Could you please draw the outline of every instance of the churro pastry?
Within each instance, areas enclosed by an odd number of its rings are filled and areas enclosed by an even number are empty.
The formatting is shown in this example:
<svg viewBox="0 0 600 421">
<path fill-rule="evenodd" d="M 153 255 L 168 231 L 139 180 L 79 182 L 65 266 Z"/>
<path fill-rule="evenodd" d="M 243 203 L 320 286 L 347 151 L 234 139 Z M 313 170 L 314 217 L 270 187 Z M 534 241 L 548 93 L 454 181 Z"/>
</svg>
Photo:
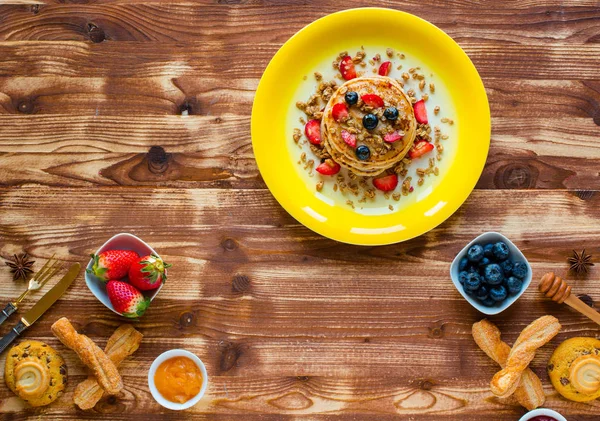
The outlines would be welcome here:
<svg viewBox="0 0 600 421">
<path fill-rule="evenodd" d="M 513 346 L 508 356 L 505 367 L 493 377 L 490 384 L 492 393 L 499 397 L 506 397 L 511 395 L 519 385 L 523 372 L 535 356 L 536 350 L 547 343 L 558 333 L 561 328 L 559 321 L 554 316 L 546 315 L 534 321 L 522 331 Z"/>
<path fill-rule="evenodd" d="M 91 339 L 84 335 L 78 334 L 67 318 L 63 317 L 55 322 L 51 327 L 53 334 L 66 346 L 76 352 L 83 363 L 92 370 L 98 382 L 107 393 L 112 395 L 117 394 L 122 390 L 123 386 L 121 377 L 114 363 L 108 357 Z"/>
<path fill-rule="evenodd" d="M 472 334 L 475 341 L 480 348 L 494 361 L 504 368 L 511 349 L 510 346 L 501 340 L 501 334 L 497 326 L 485 319 L 474 324 L 472 328 Z M 524 407 L 529 410 L 535 409 L 543 404 L 545 400 L 545 396 L 541 381 L 528 367 L 522 374 L 521 381 L 514 393 L 515 398 Z"/>
<path fill-rule="evenodd" d="M 105 352 L 117 368 L 123 360 L 132 354 L 139 348 L 143 335 L 130 325 L 121 325 L 110 337 L 105 348 Z M 87 379 L 77 385 L 74 394 L 74 403 L 84 410 L 93 408 L 105 393 L 94 376 L 89 376 Z"/>
</svg>

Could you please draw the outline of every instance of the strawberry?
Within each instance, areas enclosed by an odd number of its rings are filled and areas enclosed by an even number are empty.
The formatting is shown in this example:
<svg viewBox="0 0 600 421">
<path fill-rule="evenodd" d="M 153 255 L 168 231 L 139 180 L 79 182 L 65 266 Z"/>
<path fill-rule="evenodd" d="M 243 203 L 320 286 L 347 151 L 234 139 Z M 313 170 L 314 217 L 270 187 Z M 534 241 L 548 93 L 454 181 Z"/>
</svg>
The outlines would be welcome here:
<svg viewBox="0 0 600 421">
<path fill-rule="evenodd" d="M 394 190 L 398 184 L 398 177 L 395 173 L 390 175 L 387 175 L 373 180 L 373 183 L 376 188 L 382 191 L 386 192 Z"/>
<path fill-rule="evenodd" d="M 423 124 L 427 124 L 428 122 L 427 111 L 426 109 L 424 100 L 420 99 L 422 100 L 417 101 L 413 106 L 415 117 L 418 123 Z"/>
<path fill-rule="evenodd" d="M 167 277 L 166 269 L 172 266 L 165 262 L 159 257 L 153 254 L 142 257 L 135 261 L 131 266 L 129 270 L 129 283 L 143 291 L 148 290 L 152 290 L 157 288 L 166 281 Z"/>
<path fill-rule="evenodd" d="M 136 252 L 129 250 L 108 250 L 96 255 L 92 253 L 93 264 L 92 269 L 87 269 L 86 272 L 94 275 L 100 279 L 106 281 L 113 279 L 120 279 L 126 276 L 132 263 L 140 257 Z"/>
<path fill-rule="evenodd" d="M 333 106 L 332 111 L 332 117 L 338 122 L 345 121 L 348 117 L 349 115 L 348 110 L 346 104 L 342 103 L 338 103 Z"/>
<path fill-rule="evenodd" d="M 394 131 L 394 132 L 386 134 L 383 138 L 385 142 L 389 143 L 393 143 L 403 138 L 403 135 L 401 135 L 396 131 Z"/>
<path fill-rule="evenodd" d="M 357 140 L 355 135 L 350 133 L 346 130 L 342 130 L 341 135 L 342 138 L 346 144 L 353 148 L 355 148 L 357 144 Z"/>
<path fill-rule="evenodd" d="M 384 102 L 382 98 L 379 96 L 375 94 L 365 94 L 361 96 L 361 98 L 365 104 L 374 108 L 379 108 L 384 106 Z"/>
<path fill-rule="evenodd" d="M 339 69 L 342 76 L 345 80 L 349 80 L 353 79 L 357 77 L 357 75 L 354 64 L 351 57 L 347 55 L 347 56 L 343 57 L 339 65 Z"/>
<path fill-rule="evenodd" d="M 305 126 L 305 133 L 310 143 L 316 145 L 321 145 L 320 120 L 309 120 Z"/>
<path fill-rule="evenodd" d="M 141 292 L 133 286 L 125 282 L 116 280 L 110 280 L 106 286 L 108 296 L 115 311 L 128 318 L 136 318 L 142 316 L 150 304 L 150 299 L 143 296 Z"/>
<path fill-rule="evenodd" d="M 388 76 L 390 72 L 391 68 L 391 63 L 390 61 L 386 61 L 381 64 L 378 71 L 378 74 L 382 76 Z"/>
<path fill-rule="evenodd" d="M 333 175 L 337 174 L 340 170 L 341 169 L 340 165 L 331 159 L 326 159 L 324 162 L 319 165 L 316 169 L 317 172 L 324 175 Z"/>
<path fill-rule="evenodd" d="M 418 140 L 413 146 L 409 152 L 409 156 L 411 159 L 415 159 L 420 157 L 434 149 L 434 145 L 431 143 L 425 140 Z"/>
</svg>

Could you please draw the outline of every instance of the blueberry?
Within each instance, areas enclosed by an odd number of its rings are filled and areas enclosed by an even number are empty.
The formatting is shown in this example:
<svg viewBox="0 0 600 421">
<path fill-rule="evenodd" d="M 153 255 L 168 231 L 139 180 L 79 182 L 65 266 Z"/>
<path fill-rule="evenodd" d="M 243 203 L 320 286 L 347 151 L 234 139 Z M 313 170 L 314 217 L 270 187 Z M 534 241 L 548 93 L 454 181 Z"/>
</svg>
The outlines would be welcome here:
<svg viewBox="0 0 600 421">
<path fill-rule="evenodd" d="M 499 261 L 502 261 L 508 258 L 509 254 L 509 249 L 505 242 L 499 242 L 495 244 L 494 244 L 492 252 L 493 252 L 493 256 Z"/>
<path fill-rule="evenodd" d="M 496 303 L 491 297 L 487 297 L 487 298 L 481 301 L 484 306 L 490 307 L 495 305 Z"/>
<path fill-rule="evenodd" d="M 470 265 L 469 267 L 468 265 L 467 271 L 470 273 L 478 273 L 478 268 L 476 266 Z"/>
<path fill-rule="evenodd" d="M 483 254 L 483 249 L 480 245 L 476 244 L 472 246 L 468 250 L 467 254 L 468 260 L 472 262 L 479 262 L 484 257 Z"/>
<path fill-rule="evenodd" d="M 507 283 L 507 288 L 510 294 L 514 295 L 519 293 L 521 291 L 522 287 L 522 281 L 519 279 L 512 276 L 508 278 Z"/>
<path fill-rule="evenodd" d="M 477 296 L 475 297 L 481 301 L 485 300 L 489 295 L 489 291 L 487 287 L 483 285 L 476 291 L 475 296 Z"/>
<path fill-rule="evenodd" d="M 378 117 L 373 114 L 366 114 L 363 118 L 363 125 L 366 129 L 371 130 L 376 128 L 378 123 Z"/>
<path fill-rule="evenodd" d="M 464 257 L 460 259 L 458 269 L 460 270 L 458 271 L 463 271 L 467 268 L 468 264 L 469 263 L 467 258 L 465 257 Z"/>
<path fill-rule="evenodd" d="M 484 257 L 484 258 L 480 260 L 478 264 L 479 266 L 480 267 L 488 265 L 491 263 L 490 259 L 486 257 Z"/>
<path fill-rule="evenodd" d="M 485 269 L 485 278 L 487 282 L 491 285 L 497 285 L 501 284 L 504 278 L 503 271 L 500 265 L 494 263 L 486 266 Z"/>
<path fill-rule="evenodd" d="M 469 273 L 465 271 L 461 271 L 459 274 L 458 278 L 460 283 L 463 284 L 464 284 L 467 277 L 468 277 Z"/>
<path fill-rule="evenodd" d="M 528 270 L 527 265 L 523 262 L 516 262 L 514 264 L 512 272 L 514 276 L 518 278 L 523 279 L 527 276 Z"/>
<path fill-rule="evenodd" d="M 394 107 L 388 107 L 384 112 L 384 116 L 385 116 L 387 120 L 393 121 L 397 120 L 397 119 L 399 115 L 398 110 Z"/>
<path fill-rule="evenodd" d="M 355 153 L 358 159 L 364 161 L 369 159 L 370 157 L 370 149 L 365 145 L 360 145 L 355 149 Z"/>
<path fill-rule="evenodd" d="M 486 244 L 483 248 L 484 252 L 484 256 L 490 258 L 493 256 L 493 244 L 489 243 L 490 244 Z"/>
<path fill-rule="evenodd" d="M 357 103 L 359 98 L 359 97 L 357 93 L 353 91 L 347 91 L 345 95 L 345 100 L 348 105 L 353 105 Z"/>
<path fill-rule="evenodd" d="M 501 268 L 502 267 L 505 277 L 511 276 L 513 268 L 513 263 L 512 261 L 507 259 L 500 263 Z"/>
<path fill-rule="evenodd" d="M 473 291 L 478 290 L 481 284 L 481 278 L 479 274 L 475 273 L 469 273 L 465 280 L 464 287 L 467 290 Z"/>
<path fill-rule="evenodd" d="M 507 296 L 507 291 L 505 287 L 501 285 L 500 285 L 493 287 L 490 291 L 490 296 L 494 301 L 499 302 L 505 300 Z"/>
</svg>

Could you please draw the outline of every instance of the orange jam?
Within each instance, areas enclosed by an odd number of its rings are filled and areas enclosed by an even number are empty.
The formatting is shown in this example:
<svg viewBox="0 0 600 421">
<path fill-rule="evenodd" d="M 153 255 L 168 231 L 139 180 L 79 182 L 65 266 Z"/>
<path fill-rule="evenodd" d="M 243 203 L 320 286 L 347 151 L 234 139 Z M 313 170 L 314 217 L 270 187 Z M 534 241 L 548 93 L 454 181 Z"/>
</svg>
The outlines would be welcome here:
<svg viewBox="0 0 600 421">
<path fill-rule="evenodd" d="M 202 385 L 202 374 L 199 368 L 194 361 L 187 357 L 180 356 L 171 358 L 161 363 L 157 369 L 154 378 L 155 385 L 160 394 L 166 399 L 175 403 L 185 403 L 199 393 Z"/>
</svg>

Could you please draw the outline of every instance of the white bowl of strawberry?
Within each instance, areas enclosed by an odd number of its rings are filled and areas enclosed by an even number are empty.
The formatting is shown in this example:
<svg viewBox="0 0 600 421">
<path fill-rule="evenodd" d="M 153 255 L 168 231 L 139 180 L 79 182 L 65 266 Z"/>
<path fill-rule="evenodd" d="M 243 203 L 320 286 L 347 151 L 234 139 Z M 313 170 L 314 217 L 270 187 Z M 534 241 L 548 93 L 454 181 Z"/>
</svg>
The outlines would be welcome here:
<svg viewBox="0 0 600 421">
<path fill-rule="evenodd" d="M 87 266 L 85 276 L 86 283 L 91 292 L 108 308 L 114 312 L 126 318 L 137 318 L 143 315 L 164 284 L 167 278 L 167 268 L 171 266 L 162 259 L 155 250 L 142 240 L 134 235 L 126 233 L 120 233 L 111 238 L 95 252 Z"/>
</svg>

